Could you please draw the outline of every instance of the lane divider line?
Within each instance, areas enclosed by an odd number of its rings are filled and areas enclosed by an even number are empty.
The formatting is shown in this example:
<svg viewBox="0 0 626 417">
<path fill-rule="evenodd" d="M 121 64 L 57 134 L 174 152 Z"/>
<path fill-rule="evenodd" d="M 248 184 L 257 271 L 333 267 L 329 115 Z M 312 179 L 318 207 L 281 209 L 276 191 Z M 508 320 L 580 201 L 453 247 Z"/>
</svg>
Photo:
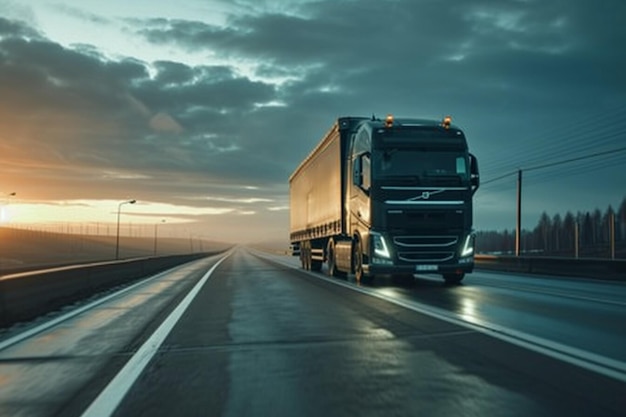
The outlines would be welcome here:
<svg viewBox="0 0 626 417">
<path fill-rule="evenodd" d="M 142 372 L 156 353 L 166 338 L 210 277 L 219 265 L 230 256 L 230 252 L 215 263 L 155 331 L 137 351 L 84 412 L 81 417 L 105 417 L 113 414 Z"/>
<path fill-rule="evenodd" d="M 181 268 L 186 265 L 180 265 L 180 266 L 161 272 L 151 277 L 142 280 L 136 283 L 100 298 L 86 305 L 76 308 L 58 317 L 52 319 L 0 342 L 0 351 L 45 331 L 61 323 L 79 315 L 126 293 L 132 291 L 141 286 L 149 283 L 160 278 L 165 275 L 170 274 L 175 270 Z"/>
<path fill-rule="evenodd" d="M 617 380 L 626 383 L 626 363 L 610 358 L 525 333 L 506 328 L 489 323 L 479 324 L 468 322 L 451 313 L 436 307 L 429 307 L 416 302 L 409 302 L 391 297 L 366 287 L 359 287 L 352 284 L 328 277 L 320 273 L 303 270 L 296 266 L 275 258 L 265 257 L 267 259 L 332 284 L 378 298 L 419 313 L 473 330 L 521 347 L 556 359 Z"/>
</svg>

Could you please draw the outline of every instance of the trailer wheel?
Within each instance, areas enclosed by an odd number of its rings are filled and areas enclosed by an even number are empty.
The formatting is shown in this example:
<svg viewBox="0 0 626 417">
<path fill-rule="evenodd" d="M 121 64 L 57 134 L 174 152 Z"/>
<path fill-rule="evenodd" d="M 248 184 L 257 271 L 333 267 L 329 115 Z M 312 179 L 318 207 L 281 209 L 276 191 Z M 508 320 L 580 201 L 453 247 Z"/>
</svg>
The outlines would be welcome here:
<svg viewBox="0 0 626 417">
<path fill-rule="evenodd" d="M 302 268 L 302 269 L 306 270 L 310 270 L 311 268 L 311 257 L 310 242 L 306 241 L 301 243 L 301 248 L 300 257 Z"/>
<path fill-rule="evenodd" d="M 460 283 L 463 279 L 465 274 L 463 273 L 451 273 L 447 274 L 443 274 L 443 276 L 444 280 L 447 285 L 455 285 Z"/>
</svg>

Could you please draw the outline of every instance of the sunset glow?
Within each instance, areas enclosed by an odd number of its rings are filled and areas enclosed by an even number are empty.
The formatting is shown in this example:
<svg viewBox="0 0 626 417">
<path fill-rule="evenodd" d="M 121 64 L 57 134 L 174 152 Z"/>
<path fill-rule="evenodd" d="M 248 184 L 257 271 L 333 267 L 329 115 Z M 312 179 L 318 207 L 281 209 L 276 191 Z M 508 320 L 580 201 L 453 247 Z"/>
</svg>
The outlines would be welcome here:
<svg viewBox="0 0 626 417">
<path fill-rule="evenodd" d="M 288 177 L 315 146 L 338 116 L 441 118 L 448 114 L 464 131 L 480 164 L 482 185 L 475 198 L 474 225 L 479 230 L 515 227 L 515 170 L 532 168 L 524 177 L 523 227 L 533 227 L 542 213 L 587 210 L 619 204 L 624 196 L 623 175 L 626 158 L 624 143 L 626 88 L 618 74 L 626 73 L 626 60 L 613 45 L 623 34 L 619 11 L 607 13 L 600 7 L 578 1 L 565 8 L 542 2 L 475 3 L 459 1 L 456 7 L 442 7 L 434 2 L 360 2 L 310 1 L 238 1 L 130 2 L 126 1 L 0 0 L 0 207 L 1 225 L 114 224 L 119 202 L 135 198 L 139 203 L 122 208 L 124 221 L 148 225 L 165 218 L 168 226 L 186 228 L 236 241 L 288 240 Z M 584 159 L 590 154 L 603 152 L 602 158 Z M 553 164 L 563 159 L 578 160 L 569 164 Z"/>
</svg>

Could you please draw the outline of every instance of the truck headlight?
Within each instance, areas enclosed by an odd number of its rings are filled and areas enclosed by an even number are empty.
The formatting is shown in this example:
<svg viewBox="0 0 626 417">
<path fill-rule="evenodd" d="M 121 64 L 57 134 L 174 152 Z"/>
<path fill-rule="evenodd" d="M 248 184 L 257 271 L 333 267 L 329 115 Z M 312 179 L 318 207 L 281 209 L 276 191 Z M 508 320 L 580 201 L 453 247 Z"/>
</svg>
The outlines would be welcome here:
<svg viewBox="0 0 626 417">
<path fill-rule="evenodd" d="M 383 236 L 377 233 L 372 232 L 371 237 L 375 255 L 380 257 L 387 258 L 391 258 L 391 255 L 385 240 Z"/>
<path fill-rule="evenodd" d="M 460 256 L 463 257 L 467 257 L 473 255 L 474 251 L 474 236 L 473 234 L 469 234 L 466 238 L 462 248 Z"/>
</svg>

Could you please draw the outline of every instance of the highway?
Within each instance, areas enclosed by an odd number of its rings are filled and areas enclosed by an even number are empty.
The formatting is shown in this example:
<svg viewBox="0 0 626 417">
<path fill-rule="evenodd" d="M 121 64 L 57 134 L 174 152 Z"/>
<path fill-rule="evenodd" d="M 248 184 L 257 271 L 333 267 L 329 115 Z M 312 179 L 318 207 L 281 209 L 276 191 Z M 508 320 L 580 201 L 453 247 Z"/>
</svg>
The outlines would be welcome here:
<svg viewBox="0 0 626 417">
<path fill-rule="evenodd" d="M 196 261 L 4 331 L 0 337 L 0 416 L 452 416 L 624 416 L 626 412 L 626 287 L 623 283 L 478 272 L 468 275 L 461 286 L 445 286 L 439 278 L 419 275 L 413 285 L 400 285 L 384 278 L 366 286 L 298 269 L 295 258 L 267 254 L 240 247 L 228 253 Z"/>
</svg>

